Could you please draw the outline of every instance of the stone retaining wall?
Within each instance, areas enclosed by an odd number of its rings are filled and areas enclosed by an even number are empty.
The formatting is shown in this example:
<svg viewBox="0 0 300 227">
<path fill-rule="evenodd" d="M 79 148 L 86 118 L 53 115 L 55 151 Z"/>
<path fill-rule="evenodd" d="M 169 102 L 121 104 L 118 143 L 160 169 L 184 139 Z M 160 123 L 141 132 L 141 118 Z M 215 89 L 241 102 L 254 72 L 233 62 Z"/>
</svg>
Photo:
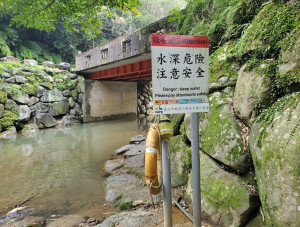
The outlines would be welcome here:
<svg viewBox="0 0 300 227">
<path fill-rule="evenodd" d="M 62 63 L 56 66 L 53 62 L 44 62 L 42 67 L 34 60 L 24 60 L 24 64 L 20 64 L 17 59 L 10 57 L 5 57 L 0 64 L 0 78 L 1 82 L 0 89 L 0 132 L 7 131 L 0 134 L 0 138 L 6 137 L 16 134 L 13 132 L 20 131 L 31 130 L 36 131 L 42 128 L 48 128 L 61 125 L 68 126 L 72 124 L 77 124 L 81 122 L 83 89 L 83 77 L 71 72 L 69 63 Z"/>
</svg>

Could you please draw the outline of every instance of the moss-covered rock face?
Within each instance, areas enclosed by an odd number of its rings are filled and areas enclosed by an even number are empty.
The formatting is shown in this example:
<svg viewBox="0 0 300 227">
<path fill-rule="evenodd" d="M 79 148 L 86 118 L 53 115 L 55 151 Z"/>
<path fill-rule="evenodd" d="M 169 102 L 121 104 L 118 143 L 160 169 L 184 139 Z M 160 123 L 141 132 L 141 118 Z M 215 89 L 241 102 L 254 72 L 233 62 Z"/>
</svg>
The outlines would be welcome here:
<svg viewBox="0 0 300 227">
<path fill-rule="evenodd" d="M 190 147 L 186 145 L 186 143 L 182 141 L 182 137 L 180 134 L 179 136 L 171 137 L 170 142 L 171 162 L 171 176 L 172 174 L 171 182 L 173 187 L 176 187 L 187 183 L 188 175 L 188 171 L 190 167 L 191 163 L 191 149 Z"/>
<path fill-rule="evenodd" d="M 300 38 L 299 40 L 300 34 L 300 25 L 293 32 L 282 41 L 282 48 L 279 69 L 279 71 L 276 76 L 276 82 L 279 86 L 283 88 L 283 92 L 287 94 L 297 91 L 300 91 Z"/>
<path fill-rule="evenodd" d="M 9 127 L 14 125 L 14 122 L 18 120 L 18 113 L 13 111 L 7 110 L 5 110 L 1 119 L 0 120 L 0 124 L 1 124 L 3 129 L 8 129 Z"/>
<path fill-rule="evenodd" d="M 5 104 L 5 103 L 7 100 L 7 96 L 6 92 L 2 91 L 0 91 L 0 103 Z"/>
<path fill-rule="evenodd" d="M 215 162 L 206 155 L 201 152 L 200 156 L 201 162 L 200 161 L 201 183 L 201 206 L 203 212 L 207 213 L 214 222 L 216 222 L 217 226 L 243 226 L 249 218 L 252 212 L 256 210 L 259 206 L 258 197 L 252 196 L 245 186 L 242 184 L 242 180 L 236 175 L 225 171 L 218 166 Z M 192 177 L 190 176 L 187 189 L 187 196 L 192 197 Z"/>
<path fill-rule="evenodd" d="M 180 128 L 181 124 L 182 123 L 184 118 L 184 114 L 172 114 L 171 116 L 170 114 L 170 119 L 173 125 L 173 131 L 174 135 L 178 135 L 179 133 Z"/>
<path fill-rule="evenodd" d="M 240 67 L 238 62 L 234 60 L 233 55 L 233 49 L 235 45 L 235 42 L 228 42 L 222 47 L 221 47 L 213 53 L 210 57 L 209 78 L 209 82 L 213 82 L 217 81 L 220 77 L 231 77 L 236 78 L 238 74 L 238 71 Z"/>
<path fill-rule="evenodd" d="M 255 217 L 250 220 L 245 226 L 246 227 L 267 227 L 267 224 L 264 222 L 260 213 L 258 213 Z"/>
<path fill-rule="evenodd" d="M 250 136 L 250 148 L 255 168 L 260 198 L 267 222 L 269 226 L 296 226 L 296 223 L 300 223 L 299 208 L 300 197 L 299 193 L 300 177 L 300 161 L 299 157 L 300 145 L 300 92 L 285 97 L 281 99 L 261 114 L 258 120 L 253 125 Z"/>
<path fill-rule="evenodd" d="M 223 163 L 242 173 L 246 172 L 249 168 L 248 161 L 249 154 L 246 152 L 244 152 L 244 146 L 242 137 L 241 132 L 241 128 L 231 112 L 231 107 L 229 101 L 226 97 L 222 97 L 222 93 L 216 92 L 209 98 L 210 102 L 210 110 L 205 116 L 202 122 L 201 120 L 199 126 L 200 146 L 203 150 L 214 158 Z"/>
<path fill-rule="evenodd" d="M 253 19 L 260 9 L 262 2 L 261 0 L 234 0 L 230 1 L 222 0 L 197 0 L 193 1 L 189 1 L 186 12 L 182 17 L 178 25 L 178 30 L 179 34 L 200 35 L 204 35 L 209 37 L 211 50 L 214 50 L 227 41 L 238 39 L 246 26 L 243 24 L 246 24 Z"/>
<path fill-rule="evenodd" d="M 289 33 L 299 25 L 300 21 L 299 6 L 290 4 L 280 1 L 272 1 L 274 2 L 267 3 L 264 7 L 255 18 L 255 19 L 251 24 L 245 31 L 241 38 L 237 43 L 236 48 L 237 56 L 241 57 L 246 54 L 256 54 L 262 56 L 274 55 L 280 47 L 279 41 L 283 39 Z"/>
<path fill-rule="evenodd" d="M 251 71 L 247 71 L 247 65 L 244 65 L 239 72 L 238 78 L 235 91 L 234 98 L 234 106 L 236 113 L 247 125 L 251 126 L 258 114 L 260 110 L 264 107 L 269 105 L 271 101 L 272 92 L 271 87 L 271 79 L 266 75 L 262 73 L 258 72 L 258 70 L 252 69 Z M 260 65 L 257 67 L 262 69 L 268 67 L 268 63 L 264 63 Z"/>
</svg>

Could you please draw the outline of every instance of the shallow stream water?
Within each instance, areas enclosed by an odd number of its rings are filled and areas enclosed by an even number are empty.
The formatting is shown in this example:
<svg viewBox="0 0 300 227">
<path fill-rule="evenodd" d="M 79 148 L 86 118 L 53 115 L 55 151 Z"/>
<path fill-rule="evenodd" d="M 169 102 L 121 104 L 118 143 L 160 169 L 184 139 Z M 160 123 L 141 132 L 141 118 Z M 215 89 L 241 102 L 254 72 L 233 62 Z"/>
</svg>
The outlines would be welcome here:
<svg viewBox="0 0 300 227">
<path fill-rule="evenodd" d="M 104 162 L 109 159 L 114 151 L 120 147 L 129 143 L 130 138 L 139 134 L 139 126 L 137 120 L 118 120 L 84 124 L 67 128 L 41 130 L 38 134 L 32 137 L 26 137 L 19 134 L 16 139 L 8 139 L 0 140 L 0 216 L 4 214 L 34 194 L 35 196 L 24 205 L 34 208 L 34 215 L 42 216 L 46 218 L 69 214 L 78 214 L 84 216 L 102 216 L 101 213 L 109 212 L 108 208 L 105 209 L 104 190 L 103 182 L 105 178 L 103 168 Z"/>
</svg>

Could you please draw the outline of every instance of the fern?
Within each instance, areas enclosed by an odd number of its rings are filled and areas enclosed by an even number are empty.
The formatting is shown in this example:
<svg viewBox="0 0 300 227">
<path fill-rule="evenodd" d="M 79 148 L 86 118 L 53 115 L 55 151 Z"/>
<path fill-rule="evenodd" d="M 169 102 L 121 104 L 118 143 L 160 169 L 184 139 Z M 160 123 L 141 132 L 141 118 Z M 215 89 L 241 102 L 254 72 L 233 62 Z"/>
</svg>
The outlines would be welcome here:
<svg viewBox="0 0 300 227">
<path fill-rule="evenodd" d="M 11 55 L 11 51 L 9 47 L 6 42 L 7 38 L 7 37 L 4 33 L 0 31 L 0 55 L 1 57 L 5 56 L 9 56 Z"/>
</svg>

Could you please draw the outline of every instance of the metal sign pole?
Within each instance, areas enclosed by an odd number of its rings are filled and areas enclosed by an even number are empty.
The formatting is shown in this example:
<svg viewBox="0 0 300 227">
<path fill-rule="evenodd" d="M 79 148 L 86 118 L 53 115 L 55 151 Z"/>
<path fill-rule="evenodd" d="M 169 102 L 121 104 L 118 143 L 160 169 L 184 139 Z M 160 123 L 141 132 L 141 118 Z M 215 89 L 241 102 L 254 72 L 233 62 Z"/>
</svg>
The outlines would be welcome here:
<svg viewBox="0 0 300 227">
<path fill-rule="evenodd" d="M 193 209 L 194 227 L 201 227 L 201 201 L 200 180 L 200 166 L 199 145 L 199 124 L 198 117 L 197 113 L 191 113 L 190 124 L 191 122 L 191 144 L 192 152 L 191 150 L 192 156 L 192 175 L 193 197 Z"/>
<path fill-rule="evenodd" d="M 168 149 L 169 143 L 169 139 L 164 139 L 162 142 L 162 159 L 163 179 L 163 190 L 164 210 L 164 227 L 172 227 L 172 204 L 171 185 L 171 173 L 170 166 L 169 147 Z"/>
</svg>

